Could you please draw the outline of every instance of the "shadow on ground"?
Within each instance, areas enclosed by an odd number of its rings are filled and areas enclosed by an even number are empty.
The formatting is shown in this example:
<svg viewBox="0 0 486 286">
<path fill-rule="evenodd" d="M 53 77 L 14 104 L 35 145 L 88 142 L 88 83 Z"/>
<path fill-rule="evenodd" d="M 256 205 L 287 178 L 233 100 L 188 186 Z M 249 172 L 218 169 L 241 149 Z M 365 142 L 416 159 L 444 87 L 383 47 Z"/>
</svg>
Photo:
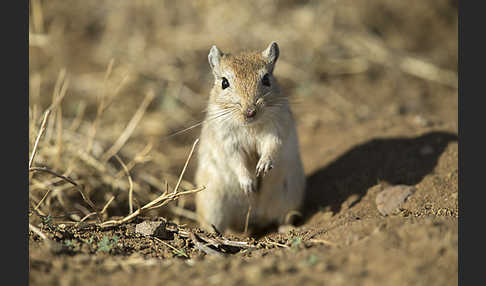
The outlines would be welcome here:
<svg viewBox="0 0 486 286">
<path fill-rule="evenodd" d="M 373 139 L 349 150 L 332 163 L 319 169 L 307 178 L 307 188 L 302 211 L 305 221 L 321 208 L 329 206 L 334 214 L 339 212 L 344 201 L 353 194 L 358 194 L 358 198 L 353 204 L 358 203 L 370 187 L 374 186 L 383 181 L 393 185 L 397 184 L 414 185 L 420 182 L 425 176 L 433 171 L 441 154 L 450 142 L 458 141 L 458 136 L 452 133 L 442 132 L 431 132 L 415 138 L 401 138 Z"/>
</svg>

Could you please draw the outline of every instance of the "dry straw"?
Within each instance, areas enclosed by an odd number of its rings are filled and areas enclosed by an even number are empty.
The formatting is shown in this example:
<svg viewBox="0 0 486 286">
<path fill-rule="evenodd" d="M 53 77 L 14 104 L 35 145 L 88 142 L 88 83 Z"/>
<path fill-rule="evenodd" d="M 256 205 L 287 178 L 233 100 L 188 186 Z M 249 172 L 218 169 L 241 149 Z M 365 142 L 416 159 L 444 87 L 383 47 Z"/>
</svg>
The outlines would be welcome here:
<svg viewBox="0 0 486 286">
<path fill-rule="evenodd" d="M 174 201 L 184 196 L 196 193 L 205 189 L 205 187 L 201 187 L 191 190 L 186 191 L 178 192 L 178 188 L 185 172 L 188 164 L 193 154 L 194 149 L 199 141 L 199 138 L 194 142 L 181 174 L 180 174 L 178 182 L 174 189 L 174 191 L 169 193 L 168 189 L 158 197 L 150 202 L 146 204 L 132 213 L 119 220 L 112 220 L 104 222 L 99 225 L 102 227 L 110 227 L 123 224 L 128 222 L 132 220 L 136 217 L 140 215 L 145 211 L 161 207 L 167 205 L 169 202 Z"/>
<path fill-rule="evenodd" d="M 97 131 L 101 117 L 123 85 L 125 77 L 109 98 L 108 93 L 107 83 L 114 68 L 114 59 L 109 64 L 104 77 L 104 89 L 99 98 L 96 116 L 89 129 L 87 136 L 82 134 L 84 121 L 83 119 L 87 103 L 81 102 L 76 115 L 70 124 L 63 124 L 61 108 L 60 104 L 67 93 L 68 82 L 66 69 L 62 69 L 55 84 L 51 104 L 45 111 L 29 159 L 29 173 L 44 173 L 54 177 L 44 176 L 36 178 L 30 176 L 30 197 L 37 203 L 31 204 L 33 213 L 44 216 L 40 206 L 50 207 L 51 198 L 56 198 L 61 206 L 66 210 L 70 207 L 65 203 L 71 203 L 85 215 L 81 218 L 70 217 L 77 221 L 77 225 L 96 215 L 98 219 L 98 225 L 102 227 L 114 226 L 128 222 L 139 215 L 148 210 L 159 208 L 186 195 L 191 195 L 204 189 L 204 187 L 194 188 L 192 184 L 182 179 L 199 140 L 195 140 L 173 191 L 169 192 L 168 182 L 166 181 L 165 192 L 136 210 L 134 208 L 135 199 L 134 194 L 137 190 L 141 190 L 142 186 L 135 181 L 130 171 L 137 163 L 150 161 L 149 153 L 152 149 L 152 143 L 149 143 L 126 164 L 121 158 L 120 152 L 134 132 L 150 104 L 155 97 L 155 93 L 150 90 L 117 140 L 104 152 L 100 152 L 103 148 L 96 136 Z M 88 190 L 95 190 L 107 183 L 114 188 L 128 190 L 128 215 L 120 220 L 113 220 L 103 221 L 109 207 L 115 200 L 116 196 L 112 194 L 100 212 L 90 198 Z M 74 187 L 80 193 L 83 200 L 93 210 L 91 211 L 75 202 L 66 201 L 63 190 Z M 159 189 L 164 189 L 163 185 L 148 172 L 141 172 L 137 177 L 146 182 L 145 178 L 153 178 L 152 185 Z M 35 123 L 38 105 L 34 105 L 30 109 L 31 128 L 35 128 Z M 49 166 L 35 166 L 35 159 L 38 152 L 42 152 L 42 162 Z M 56 134 L 48 128 L 51 114 L 55 116 L 54 121 L 56 129 Z M 36 198 L 32 191 L 46 189 L 41 199 Z M 67 172 L 59 172 L 62 166 L 62 160 L 68 160 Z M 77 177 L 86 179 L 74 179 L 67 175 L 74 170 L 75 166 L 77 170 Z M 114 158 L 121 165 L 121 170 L 116 170 L 110 158 Z M 120 179 L 123 174 L 127 175 L 128 183 Z M 181 186 L 185 187 L 185 191 L 179 191 Z M 41 145 L 42 138 L 46 139 Z M 74 162 L 83 163 L 74 165 Z"/>
</svg>

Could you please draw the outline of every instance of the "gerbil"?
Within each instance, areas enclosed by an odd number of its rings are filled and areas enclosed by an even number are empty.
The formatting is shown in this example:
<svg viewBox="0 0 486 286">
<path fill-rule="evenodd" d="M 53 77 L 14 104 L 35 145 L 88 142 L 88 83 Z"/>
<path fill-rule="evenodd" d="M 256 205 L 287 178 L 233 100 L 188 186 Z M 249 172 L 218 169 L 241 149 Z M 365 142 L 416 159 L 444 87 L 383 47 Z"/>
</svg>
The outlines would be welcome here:
<svg viewBox="0 0 486 286">
<path fill-rule="evenodd" d="M 206 118 L 203 124 L 198 152 L 198 165 L 195 177 L 197 185 L 205 185 L 206 189 L 196 194 L 196 210 L 202 226 L 209 230 L 214 229 L 223 232 L 228 229 L 242 232 L 245 225 L 248 208 L 251 200 L 251 210 L 249 220 L 249 226 L 263 227 L 271 223 L 282 224 L 289 212 L 299 208 L 303 199 L 305 184 L 305 176 L 299 152 L 298 138 L 293 117 L 288 100 L 281 90 L 273 74 L 276 62 L 279 56 L 279 48 L 276 42 L 272 42 L 263 52 L 253 52 L 234 55 L 223 53 L 214 45 L 207 56 L 214 76 L 214 85 L 210 93 Z"/>
</svg>

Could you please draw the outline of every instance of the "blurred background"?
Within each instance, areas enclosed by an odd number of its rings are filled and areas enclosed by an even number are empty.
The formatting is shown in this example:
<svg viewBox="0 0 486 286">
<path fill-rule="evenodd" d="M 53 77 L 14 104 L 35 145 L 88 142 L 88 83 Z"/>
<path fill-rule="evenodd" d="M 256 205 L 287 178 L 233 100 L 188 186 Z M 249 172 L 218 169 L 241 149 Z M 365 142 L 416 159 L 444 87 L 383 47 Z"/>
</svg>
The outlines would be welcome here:
<svg viewBox="0 0 486 286">
<path fill-rule="evenodd" d="M 166 136 L 202 121 L 212 77 L 206 57 L 213 43 L 223 51 L 235 53 L 245 50 L 262 50 L 273 40 L 280 44 L 280 56 L 274 73 L 290 97 L 305 151 L 306 134 L 301 130 L 344 130 L 357 127 L 371 120 L 405 116 L 419 124 L 426 125 L 457 116 L 458 21 L 456 0 L 407 1 L 373 0 L 363 1 L 341 0 L 304 1 L 282 0 L 260 1 L 189 1 L 121 0 L 114 1 L 30 0 L 29 39 L 29 140 L 31 153 L 46 109 L 52 107 L 45 133 L 39 143 L 34 166 L 46 166 L 85 185 L 88 195 L 99 210 L 113 198 L 105 214 L 109 216 L 122 216 L 128 213 L 128 190 L 131 183 L 125 174 L 128 169 L 133 183 L 135 206 L 143 205 L 164 191 L 166 182 L 173 188 L 200 128 L 195 128 L 174 137 Z M 68 182 L 41 173 L 30 176 L 30 206 L 43 205 L 37 209 L 43 214 L 66 215 L 65 219 L 78 220 L 92 211 Z M 192 158 L 180 189 L 192 189 L 192 176 L 197 158 Z M 163 215 L 183 212 L 183 207 L 192 208 L 190 200 L 185 206 L 183 200 Z M 304 153 L 305 172 L 310 172 L 314 166 Z M 162 214 L 168 210 L 156 210 L 153 214 Z M 127 169 L 114 157 L 116 153 Z"/>
</svg>

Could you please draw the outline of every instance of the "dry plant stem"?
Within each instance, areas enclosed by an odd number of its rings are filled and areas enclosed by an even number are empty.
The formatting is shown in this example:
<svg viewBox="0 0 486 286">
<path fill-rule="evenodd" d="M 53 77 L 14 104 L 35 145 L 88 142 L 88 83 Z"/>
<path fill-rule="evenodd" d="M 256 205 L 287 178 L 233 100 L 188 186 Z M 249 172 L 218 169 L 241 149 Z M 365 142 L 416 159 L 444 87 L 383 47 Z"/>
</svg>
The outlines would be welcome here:
<svg viewBox="0 0 486 286">
<path fill-rule="evenodd" d="M 83 222 L 90 217 L 96 215 L 96 213 L 94 212 L 90 212 L 92 213 L 89 213 L 86 215 L 81 219 L 80 219 L 78 223 L 82 223 Z"/>
<path fill-rule="evenodd" d="M 40 206 L 44 201 L 45 199 L 51 191 L 53 189 L 48 189 L 44 196 L 42 198 L 39 202 L 34 209 L 36 212 Z"/>
<path fill-rule="evenodd" d="M 98 214 L 98 219 L 102 220 L 101 219 L 99 215 L 93 202 L 86 196 L 85 195 L 82 189 L 82 186 L 77 184 L 76 182 L 69 178 L 65 176 L 59 174 L 49 169 L 42 167 L 33 167 L 29 168 L 29 172 L 39 171 L 48 173 L 63 179 L 68 182 L 75 186 L 76 186 L 76 188 L 80 193 L 84 201 L 89 204 L 92 209 Z"/>
<path fill-rule="evenodd" d="M 100 213 L 100 215 L 103 215 L 108 207 L 114 199 L 116 197 L 114 196 L 113 195 L 105 205 Z M 83 222 L 90 217 L 97 214 L 96 212 L 92 212 L 88 214 L 79 221 L 78 224 Z"/>
<path fill-rule="evenodd" d="M 101 160 L 105 162 L 107 161 L 120 150 L 129 138 L 140 121 L 144 114 L 148 106 L 155 96 L 155 94 L 153 91 L 149 91 L 138 109 L 132 118 L 123 132 L 117 140 L 109 150 L 103 155 Z"/>
<path fill-rule="evenodd" d="M 107 81 L 112 71 L 114 63 L 114 59 L 111 59 L 108 65 L 105 75 L 103 83 L 103 90 L 99 99 L 99 101 L 96 116 L 91 126 L 89 138 L 87 146 L 87 152 L 90 153 L 92 147 L 94 142 L 94 138 L 96 134 L 98 124 L 102 114 L 105 108 L 105 100 L 107 89 Z"/>
<path fill-rule="evenodd" d="M 266 238 L 265 241 L 268 244 L 274 245 L 279 247 L 288 248 L 289 248 L 289 246 L 284 244 L 279 243 L 268 240 L 268 238 Z"/>
<path fill-rule="evenodd" d="M 112 58 L 109 63 L 104 77 L 105 88 L 106 90 L 106 83 L 108 79 L 112 72 L 115 60 L 116 59 Z"/>
<path fill-rule="evenodd" d="M 112 196 L 109 200 L 105 205 L 101 211 L 100 214 L 104 214 L 106 211 L 108 207 L 112 202 L 115 198 L 115 196 Z"/>
<path fill-rule="evenodd" d="M 75 186 L 79 186 L 78 185 L 76 182 L 69 178 L 65 176 L 59 174 L 51 170 L 44 167 L 32 167 L 28 170 L 32 172 L 36 171 L 45 172 L 51 174 L 60 178 L 70 183 Z"/>
<path fill-rule="evenodd" d="M 255 247 L 250 245 L 246 242 L 242 241 L 231 241 L 227 239 L 223 238 L 209 238 L 205 236 L 201 235 L 198 235 L 199 239 L 200 238 L 209 244 L 213 246 L 218 248 L 222 245 L 230 246 L 235 247 L 248 249 L 249 248 L 253 248 Z"/>
<path fill-rule="evenodd" d="M 62 145 L 62 133 L 63 125 L 62 114 L 62 110 L 61 106 L 59 106 L 56 112 L 56 116 L 57 122 L 56 121 L 57 136 L 56 141 L 57 139 L 57 152 L 56 157 L 54 162 L 54 166 L 59 167 L 61 164 Z"/>
<path fill-rule="evenodd" d="M 29 222 L 29 229 L 40 237 L 44 240 L 48 240 L 47 236 L 39 229 L 31 224 Z"/>
<path fill-rule="evenodd" d="M 179 250 L 173 246 L 156 237 L 152 237 L 157 241 L 174 250 L 175 251 L 179 252 L 181 250 Z M 189 258 L 189 256 L 184 252 L 182 252 L 183 256 L 186 256 L 184 257 Z"/>
<path fill-rule="evenodd" d="M 128 193 L 129 197 L 129 214 L 133 213 L 133 182 L 128 169 L 119 156 L 115 154 L 114 156 L 117 161 L 121 164 L 128 178 L 129 184 L 129 189 Z"/>
<path fill-rule="evenodd" d="M 62 68 L 59 73 L 58 77 L 55 84 L 52 96 L 52 101 L 50 106 L 48 109 L 54 110 L 61 102 L 64 97 L 66 94 L 67 87 L 68 85 L 68 80 L 66 80 L 66 69 Z M 49 142 L 51 140 L 53 135 L 54 129 L 50 129 L 47 133 L 46 136 Z M 57 109 L 54 115 L 54 120 L 56 119 L 58 114 L 58 110 Z"/>
<path fill-rule="evenodd" d="M 188 157 L 186 161 L 182 171 L 180 175 L 177 183 L 175 187 L 173 192 L 176 193 L 181 182 L 184 174 L 195 149 L 195 148 L 199 141 L 199 138 L 197 138 L 194 142 Z"/>
<path fill-rule="evenodd" d="M 32 179 L 32 183 L 34 183 L 30 186 L 30 190 L 47 189 L 51 187 L 53 185 L 58 183 L 62 181 L 64 181 L 64 179 L 57 177 L 50 180 L 48 180 L 40 181 L 34 178 Z M 63 176 L 68 176 L 66 171 L 66 173 L 63 174 Z"/>
<path fill-rule="evenodd" d="M 136 154 L 132 160 L 125 166 L 127 166 L 127 170 L 130 171 L 137 163 L 141 162 L 145 162 L 149 160 L 150 160 L 147 155 L 149 153 L 153 146 L 151 142 L 145 146 L 143 150 Z M 122 176 L 124 172 L 125 171 L 121 170 L 115 175 L 115 178 L 118 178 Z"/>
<path fill-rule="evenodd" d="M 174 192 L 178 192 L 177 191 L 180 185 L 184 174 L 190 159 L 191 159 L 192 156 L 196 146 L 199 141 L 199 138 L 197 138 L 193 144 L 189 155 L 186 161 L 180 176 L 174 189 Z M 177 202 L 177 204 L 178 208 L 183 209 L 184 207 L 185 201 L 186 200 L 182 199 Z M 177 223 L 179 222 L 179 218 L 177 218 Z"/>
<path fill-rule="evenodd" d="M 183 187 L 185 189 L 192 189 L 196 187 L 193 183 L 190 182 L 183 179 L 182 179 L 179 187 Z M 177 182 L 177 180 L 180 178 L 170 173 L 165 173 L 165 172 L 160 175 L 165 178 L 164 179 L 169 181 L 173 181 L 173 180 Z"/>
<path fill-rule="evenodd" d="M 47 109 L 45 113 L 44 112 L 44 117 L 37 137 L 35 142 L 29 162 L 29 169 L 31 168 L 36 154 L 39 141 L 46 129 L 46 123 L 51 111 L 50 109 Z"/>
<path fill-rule="evenodd" d="M 248 204 L 248 209 L 245 221 L 244 233 L 247 234 L 248 232 L 248 227 L 250 215 L 252 206 L 251 205 L 251 200 L 249 194 L 247 194 Z"/>
<path fill-rule="evenodd" d="M 199 234 L 198 237 L 202 240 L 206 242 L 206 243 L 215 247 L 218 248 L 222 245 L 221 244 L 220 242 L 203 235 Z"/>
<path fill-rule="evenodd" d="M 62 85 L 64 81 L 66 74 L 66 69 L 64 68 L 63 67 L 60 71 L 54 87 L 54 90 L 52 96 L 52 102 L 55 102 L 59 94 L 60 96 L 60 92 L 62 88 Z"/>
<path fill-rule="evenodd" d="M 97 210 L 93 202 L 85 195 L 83 189 L 85 188 L 82 188 L 83 186 L 76 188 L 80 193 L 84 201 L 88 203 L 93 210 L 97 213 L 98 220 L 101 221 L 102 221 L 101 216 Z"/>
<path fill-rule="evenodd" d="M 183 195 L 194 193 L 201 191 L 205 189 L 205 187 L 201 187 L 193 190 L 179 192 L 175 193 L 165 193 L 160 197 L 147 204 L 146 204 L 144 209 L 155 209 L 161 207 L 169 202 L 169 200 L 165 199 L 166 198 L 170 198 L 170 202 L 171 201 L 179 199 Z"/>
<path fill-rule="evenodd" d="M 202 243 L 198 240 L 196 235 L 195 234 L 191 232 L 190 235 L 190 237 L 196 247 L 201 251 L 209 255 L 224 257 L 224 254 L 221 253 L 208 247 Z"/>
<path fill-rule="evenodd" d="M 115 188 L 124 189 L 128 188 L 126 182 L 118 180 L 111 175 L 115 170 L 111 170 L 111 165 L 104 164 L 100 162 L 97 158 L 87 152 L 78 145 L 71 144 L 71 143 L 67 141 L 66 148 L 79 159 L 88 165 L 93 168 L 101 174 L 101 178 L 103 182 Z M 134 181 L 133 184 L 134 191 L 140 190 L 141 186 Z"/>
<path fill-rule="evenodd" d="M 120 220 L 112 220 L 101 223 L 100 227 L 104 228 L 106 227 L 110 227 L 123 224 L 128 222 L 132 220 L 148 209 L 152 209 L 157 208 L 163 206 L 172 201 L 176 200 L 180 197 L 191 194 L 201 191 L 205 189 L 205 187 L 202 187 L 192 190 L 175 193 L 165 193 L 160 196 L 154 200 L 148 203 L 131 214 L 127 216 Z"/>
<path fill-rule="evenodd" d="M 225 245 L 237 247 L 242 248 L 252 248 L 254 247 L 250 245 L 246 242 L 242 241 L 232 241 L 225 239 L 221 239 L 220 242 Z"/>
<path fill-rule="evenodd" d="M 69 80 L 65 80 L 63 83 L 62 87 L 60 88 L 58 93 L 59 95 L 55 97 L 53 97 L 53 101 L 49 107 L 48 108 L 49 110 L 53 110 L 60 104 L 67 93 L 67 87 L 69 83 Z M 61 71 L 60 75 L 60 79 L 62 75 L 62 77 L 64 80 L 63 72 L 64 71 Z"/>
<path fill-rule="evenodd" d="M 79 104 L 78 110 L 76 116 L 72 122 L 69 128 L 71 131 L 75 131 L 78 129 L 82 122 L 86 108 L 86 103 L 85 101 L 81 101 Z"/>
</svg>

